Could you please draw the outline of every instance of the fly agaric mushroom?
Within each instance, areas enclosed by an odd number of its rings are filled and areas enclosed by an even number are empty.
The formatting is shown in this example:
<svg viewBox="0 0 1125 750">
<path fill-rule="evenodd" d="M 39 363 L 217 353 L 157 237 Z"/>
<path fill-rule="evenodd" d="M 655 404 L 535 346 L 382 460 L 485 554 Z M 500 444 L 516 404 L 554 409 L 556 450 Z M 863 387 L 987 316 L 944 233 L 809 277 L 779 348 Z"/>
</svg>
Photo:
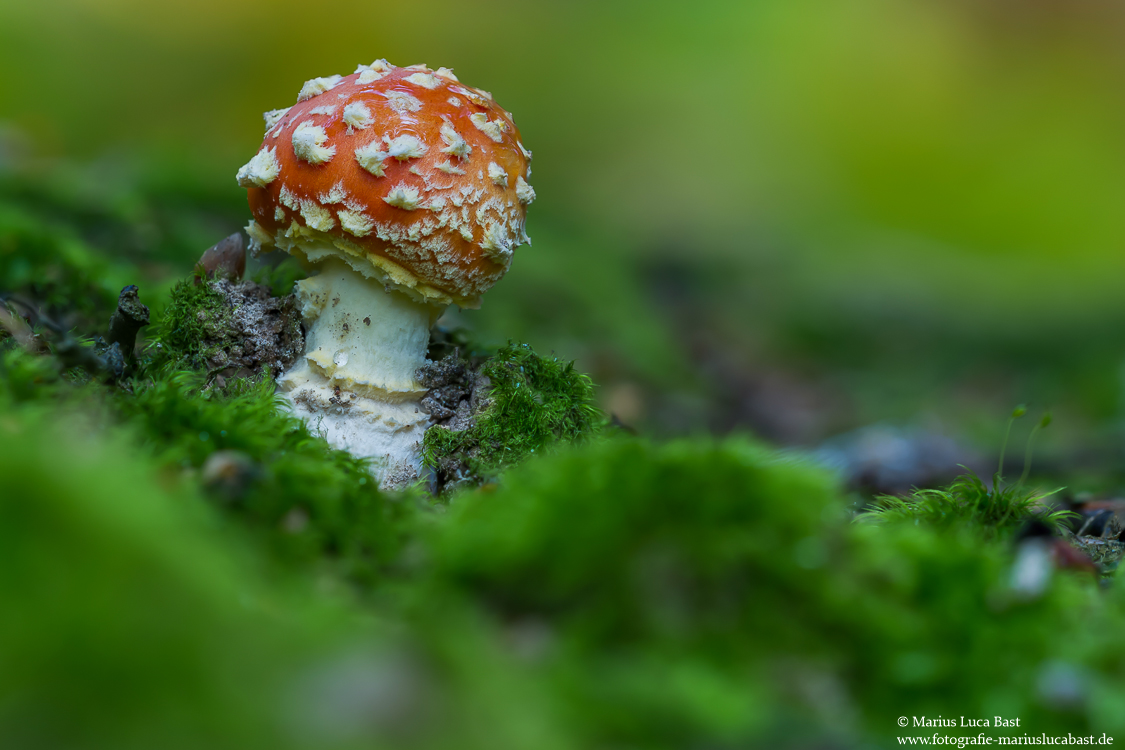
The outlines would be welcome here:
<svg viewBox="0 0 1125 750">
<path fill-rule="evenodd" d="M 414 375 L 425 362 L 430 328 L 448 304 L 477 308 L 482 294 L 508 271 L 514 248 L 529 241 L 524 230 L 526 207 L 536 197 L 529 183 L 531 153 L 523 147 L 510 113 L 497 106 L 489 93 L 462 85 L 449 69 L 417 65 L 399 68 L 382 60 L 358 67 L 353 75 L 311 79 L 303 86 L 294 107 L 265 113 L 266 133 L 261 149 L 237 174 L 238 183 L 247 189 L 253 219 L 247 228 L 253 252 L 270 245 L 293 254 L 317 274 L 296 284 L 307 332 L 305 356 L 278 380 L 296 412 L 335 446 L 371 459 L 381 487 L 400 486 L 414 480 L 420 467 L 420 440 L 430 421 L 419 405 L 425 391 Z"/>
</svg>

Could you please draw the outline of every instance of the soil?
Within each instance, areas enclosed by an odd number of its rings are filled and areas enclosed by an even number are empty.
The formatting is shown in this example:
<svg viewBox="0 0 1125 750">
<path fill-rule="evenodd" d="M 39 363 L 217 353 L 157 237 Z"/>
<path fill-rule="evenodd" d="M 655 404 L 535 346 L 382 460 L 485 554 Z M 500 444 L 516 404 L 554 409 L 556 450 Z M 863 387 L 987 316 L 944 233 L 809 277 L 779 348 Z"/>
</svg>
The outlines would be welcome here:
<svg viewBox="0 0 1125 750">
<path fill-rule="evenodd" d="M 491 386 L 489 378 L 479 373 L 471 362 L 461 357 L 460 352 L 456 350 L 436 362 L 429 362 L 417 371 L 416 376 L 419 382 L 429 390 L 421 402 L 421 409 L 432 417 L 434 426 L 443 427 L 453 432 L 462 432 L 474 426 L 476 416 L 487 404 L 487 395 Z M 455 456 L 439 457 L 435 468 L 432 490 L 436 494 L 463 486 L 479 484 L 479 478 L 473 476 L 467 465 Z"/>
<path fill-rule="evenodd" d="M 269 287 L 248 281 L 234 282 L 224 279 L 207 282 L 224 296 L 231 312 L 232 334 L 235 344 L 217 349 L 209 356 L 208 367 L 225 377 L 256 375 L 266 366 L 275 377 L 289 368 L 304 351 L 304 337 L 299 309 L 295 296 L 272 297 Z"/>
</svg>

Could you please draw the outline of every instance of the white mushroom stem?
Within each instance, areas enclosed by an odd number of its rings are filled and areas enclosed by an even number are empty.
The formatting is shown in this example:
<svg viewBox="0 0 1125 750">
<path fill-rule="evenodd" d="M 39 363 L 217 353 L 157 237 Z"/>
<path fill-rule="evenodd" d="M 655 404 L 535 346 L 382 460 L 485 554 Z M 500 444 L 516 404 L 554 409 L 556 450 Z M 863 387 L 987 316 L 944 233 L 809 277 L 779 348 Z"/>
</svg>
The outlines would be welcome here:
<svg viewBox="0 0 1125 750">
<path fill-rule="evenodd" d="M 372 460 L 372 469 L 381 488 L 401 488 L 415 479 L 420 469 L 421 440 L 430 420 L 419 406 L 425 390 L 416 380 L 415 371 L 425 363 L 430 328 L 442 309 L 419 302 L 362 276 L 335 257 L 319 262 L 319 274 L 300 281 L 296 289 L 306 327 L 306 354 L 278 380 L 295 413 L 305 420 L 312 432 L 323 435 L 331 445 Z"/>
</svg>

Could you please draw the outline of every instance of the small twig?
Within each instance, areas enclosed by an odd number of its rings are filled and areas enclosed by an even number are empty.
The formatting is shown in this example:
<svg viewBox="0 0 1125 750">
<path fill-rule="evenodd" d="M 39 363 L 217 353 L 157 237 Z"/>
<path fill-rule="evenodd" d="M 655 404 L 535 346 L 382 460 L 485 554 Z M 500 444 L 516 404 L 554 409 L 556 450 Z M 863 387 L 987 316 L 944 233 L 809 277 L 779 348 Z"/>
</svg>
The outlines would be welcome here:
<svg viewBox="0 0 1125 750">
<path fill-rule="evenodd" d="M 127 371 L 126 360 L 119 342 L 113 342 L 107 345 L 103 342 L 97 347 L 86 345 L 61 325 L 40 311 L 35 305 L 12 295 L 0 295 L 0 302 L 14 303 L 25 309 L 34 322 L 50 331 L 54 337 L 52 349 L 63 369 L 81 367 L 93 375 L 101 375 L 112 381 L 120 381 Z M 134 344 L 136 332 L 141 326 L 136 319 L 142 317 L 147 325 L 148 309 L 139 303 L 134 285 L 124 289 L 119 299 L 119 306 L 110 325 L 111 331 L 115 328 L 113 320 L 120 315 L 129 318 L 135 326 L 132 332 Z M 118 329 L 124 336 L 130 325 L 127 320 L 117 324 Z M 41 354 L 49 353 L 44 347 L 31 352 Z M 103 350 L 99 355 L 98 348 Z"/>
<path fill-rule="evenodd" d="M 129 362 L 133 359 L 137 333 L 143 327 L 149 324 L 150 313 L 149 309 L 139 301 L 139 291 L 137 285 L 129 285 L 122 290 L 119 296 L 118 305 L 110 320 L 107 339 L 110 344 L 117 344 L 120 348 L 122 354 Z"/>
</svg>

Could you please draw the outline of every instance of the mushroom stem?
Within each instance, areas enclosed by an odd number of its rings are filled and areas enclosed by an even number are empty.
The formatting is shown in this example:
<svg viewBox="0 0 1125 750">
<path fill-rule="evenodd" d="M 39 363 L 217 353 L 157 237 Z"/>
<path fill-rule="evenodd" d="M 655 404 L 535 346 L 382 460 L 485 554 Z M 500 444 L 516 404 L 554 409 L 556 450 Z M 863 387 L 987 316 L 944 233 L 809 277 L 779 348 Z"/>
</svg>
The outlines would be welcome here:
<svg viewBox="0 0 1125 750">
<path fill-rule="evenodd" d="M 319 263 L 321 273 L 298 282 L 296 291 L 307 331 L 305 355 L 278 380 L 294 411 L 316 433 L 323 435 L 333 446 L 372 460 L 372 470 L 383 489 L 406 486 L 418 476 L 422 436 L 430 421 L 419 405 L 427 390 L 415 380 L 415 371 L 425 363 L 430 328 L 442 309 L 415 301 L 406 295 L 363 277 L 339 260 L 331 258 Z"/>
</svg>

